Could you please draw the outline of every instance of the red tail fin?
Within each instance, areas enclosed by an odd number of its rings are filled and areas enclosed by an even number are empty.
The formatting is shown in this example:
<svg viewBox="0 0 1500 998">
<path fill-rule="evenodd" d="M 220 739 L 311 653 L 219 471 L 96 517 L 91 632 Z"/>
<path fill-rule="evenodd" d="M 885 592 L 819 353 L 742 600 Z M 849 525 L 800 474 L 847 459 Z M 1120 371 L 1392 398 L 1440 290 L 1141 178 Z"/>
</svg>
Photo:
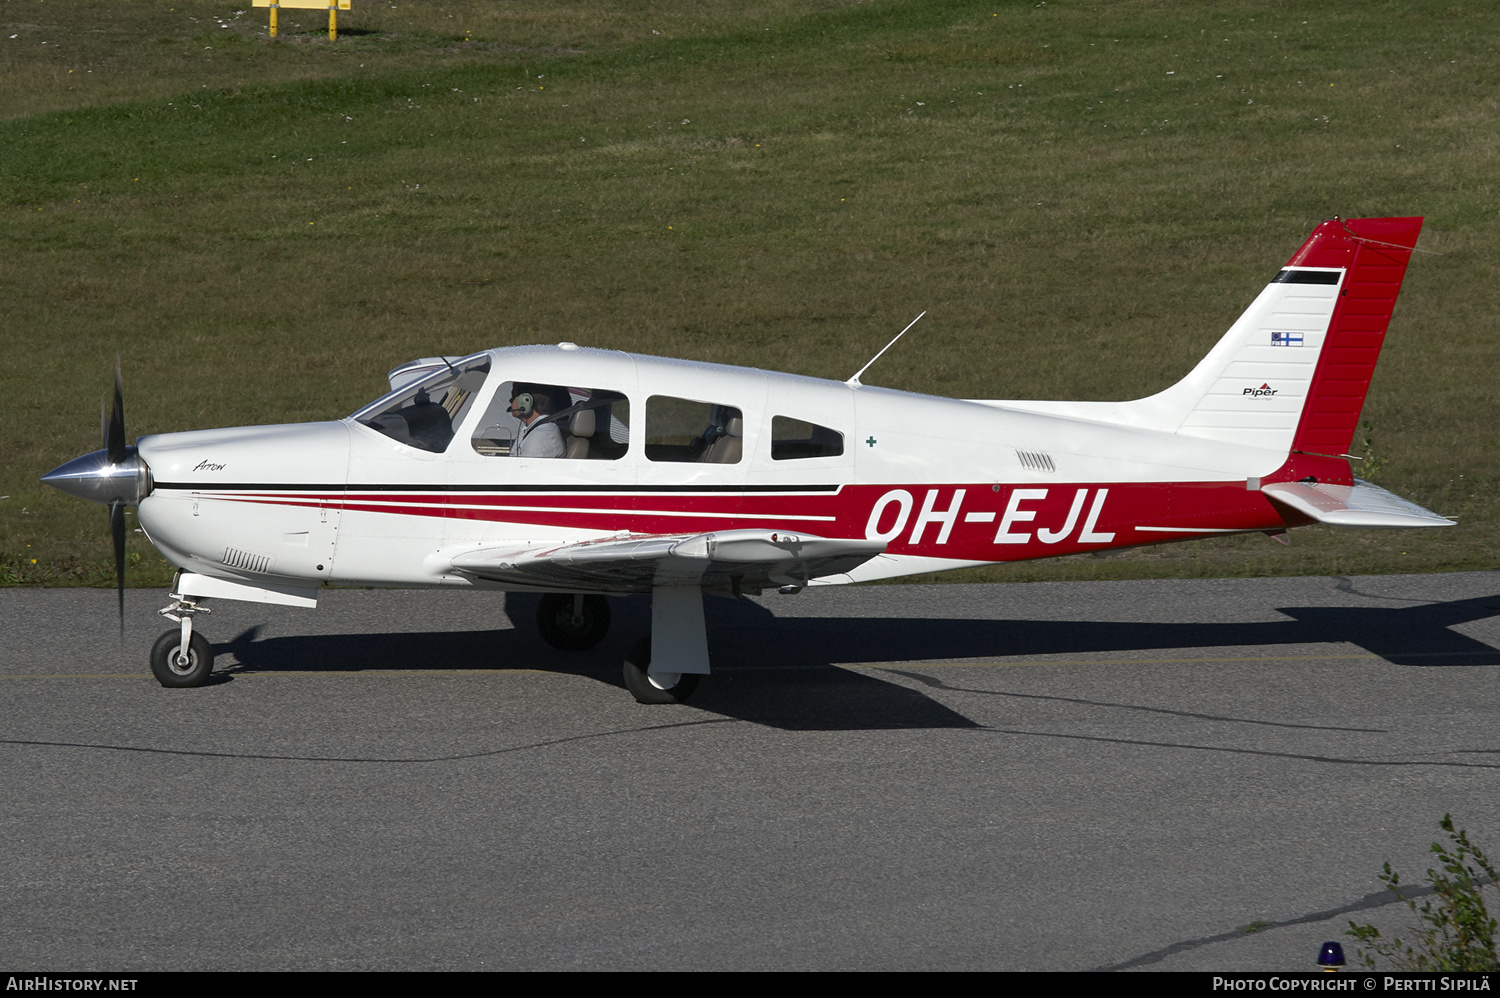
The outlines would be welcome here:
<svg viewBox="0 0 1500 998">
<path fill-rule="evenodd" d="M 1293 451 L 1338 456 L 1349 450 L 1397 296 L 1424 219 L 1420 217 L 1333 220 L 1321 224 L 1289 261 L 1287 266 L 1348 268 L 1343 285 L 1292 444 Z"/>
</svg>

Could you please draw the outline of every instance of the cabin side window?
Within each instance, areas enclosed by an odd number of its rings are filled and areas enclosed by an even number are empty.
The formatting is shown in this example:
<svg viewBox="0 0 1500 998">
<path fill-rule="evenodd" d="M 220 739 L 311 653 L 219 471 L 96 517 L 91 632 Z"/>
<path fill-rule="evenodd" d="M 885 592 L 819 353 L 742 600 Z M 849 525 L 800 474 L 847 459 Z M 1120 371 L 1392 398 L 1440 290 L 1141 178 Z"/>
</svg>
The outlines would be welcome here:
<svg viewBox="0 0 1500 998">
<path fill-rule="evenodd" d="M 629 440 L 629 401 L 622 393 L 602 389 L 561 386 L 521 381 L 505 381 L 498 387 L 489 407 L 476 425 L 471 445 L 478 454 L 489 457 L 513 457 L 582 460 L 617 460 L 627 453 Z"/>
<path fill-rule="evenodd" d="M 800 459 L 841 456 L 844 451 L 843 434 L 836 430 L 796 418 L 778 415 L 773 418 L 771 454 L 773 460 L 796 460 Z"/>
<path fill-rule="evenodd" d="M 481 359 L 440 369 L 372 404 L 354 415 L 357 421 L 402 444 L 430 452 L 441 453 L 449 446 L 457 427 L 466 415 L 490 368 L 488 355 Z"/>
<path fill-rule="evenodd" d="M 742 458 L 743 414 L 739 408 L 720 404 L 663 396 L 651 396 L 646 403 L 646 431 L 645 452 L 647 459 L 656 462 L 738 464 Z"/>
</svg>

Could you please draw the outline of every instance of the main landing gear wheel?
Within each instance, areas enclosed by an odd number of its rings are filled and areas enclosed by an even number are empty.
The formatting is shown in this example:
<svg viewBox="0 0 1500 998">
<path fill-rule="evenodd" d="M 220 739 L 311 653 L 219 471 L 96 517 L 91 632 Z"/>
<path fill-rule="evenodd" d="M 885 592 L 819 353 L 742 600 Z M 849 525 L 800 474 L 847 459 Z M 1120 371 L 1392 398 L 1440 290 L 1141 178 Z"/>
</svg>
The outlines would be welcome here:
<svg viewBox="0 0 1500 998">
<path fill-rule="evenodd" d="M 185 662 L 180 654 L 181 646 L 181 629 L 175 628 L 164 633 L 157 639 L 151 651 L 150 660 L 152 672 L 162 686 L 170 688 L 184 688 L 201 686 L 209 677 L 213 664 L 213 652 L 209 641 L 196 631 L 191 636 Z"/>
<path fill-rule="evenodd" d="M 584 651 L 592 648 L 601 641 L 609 629 L 611 616 L 608 602 L 603 596 L 548 593 L 542 596 L 538 606 L 537 623 L 540 635 L 547 644 L 556 649 L 566 651 Z"/>
<path fill-rule="evenodd" d="M 700 676 L 693 673 L 668 673 L 652 676 L 648 674 L 651 652 L 651 637 L 640 639 L 624 661 L 623 674 L 626 687 L 640 704 L 677 704 L 685 702 L 697 688 Z"/>
</svg>

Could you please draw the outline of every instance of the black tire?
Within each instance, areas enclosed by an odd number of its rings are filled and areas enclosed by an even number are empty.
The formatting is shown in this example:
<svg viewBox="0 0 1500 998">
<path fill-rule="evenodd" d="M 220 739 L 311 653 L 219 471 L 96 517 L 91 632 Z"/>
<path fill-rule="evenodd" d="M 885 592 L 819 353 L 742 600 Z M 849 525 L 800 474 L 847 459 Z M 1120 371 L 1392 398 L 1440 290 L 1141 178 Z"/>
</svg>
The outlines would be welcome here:
<svg viewBox="0 0 1500 998">
<path fill-rule="evenodd" d="M 162 634 L 154 644 L 150 657 L 151 670 L 161 685 L 170 688 L 185 688 L 201 686 L 206 682 L 212 670 L 214 657 L 211 644 L 201 633 L 194 631 L 189 642 L 188 664 L 180 665 L 176 662 L 181 644 L 181 633 L 178 627 Z"/>
<path fill-rule="evenodd" d="M 680 674 L 677 682 L 669 688 L 662 688 L 648 676 L 650 660 L 651 638 L 647 636 L 638 641 L 624 662 L 623 672 L 625 686 L 638 702 L 644 704 L 679 704 L 685 702 L 697 688 L 700 678 L 699 674 L 687 673 Z"/>
<path fill-rule="evenodd" d="M 574 615 L 575 595 L 551 593 L 542 596 L 537 609 L 537 622 L 539 634 L 546 643 L 556 649 L 566 651 L 583 651 L 593 648 L 603 639 L 609 628 L 611 616 L 608 601 L 601 595 L 583 595 L 580 619 L 575 622 Z"/>
</svg>

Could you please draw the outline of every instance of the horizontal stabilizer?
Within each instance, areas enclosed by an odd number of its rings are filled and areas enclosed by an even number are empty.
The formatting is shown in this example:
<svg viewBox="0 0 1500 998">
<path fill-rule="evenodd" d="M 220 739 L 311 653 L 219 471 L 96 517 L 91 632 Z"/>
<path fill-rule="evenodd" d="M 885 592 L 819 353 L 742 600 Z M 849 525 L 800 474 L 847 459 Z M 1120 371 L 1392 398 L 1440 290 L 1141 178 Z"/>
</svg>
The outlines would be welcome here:
<svg viewBox="0 0 1500 998">
<path fill-rule="evenodd" d="M 701 534 L 633 536 L 530 549 L 486 548 L 457 554 L 448 562 L 451 570 L 495 582 L 560 591 L 648 592 L 662 586 L 725 586 L 753 593 L 768 587 L 804 586 L 813 578 L 847 572 L 883 552 L 887 544 L 879 541 L 836 539 L 758 529 L 740 529 Z"/>
<path fill-rule="evenodd" d="M 1355 478 L 1353 485 L 1291 482 L 1266 485 L 1260 489 L 1264 494 L 1320 522 L 1336 526 L 1366 528 L 1409 528 L 1451 526 L 1455 523 L 1370 483 Z"/>
</svg>

